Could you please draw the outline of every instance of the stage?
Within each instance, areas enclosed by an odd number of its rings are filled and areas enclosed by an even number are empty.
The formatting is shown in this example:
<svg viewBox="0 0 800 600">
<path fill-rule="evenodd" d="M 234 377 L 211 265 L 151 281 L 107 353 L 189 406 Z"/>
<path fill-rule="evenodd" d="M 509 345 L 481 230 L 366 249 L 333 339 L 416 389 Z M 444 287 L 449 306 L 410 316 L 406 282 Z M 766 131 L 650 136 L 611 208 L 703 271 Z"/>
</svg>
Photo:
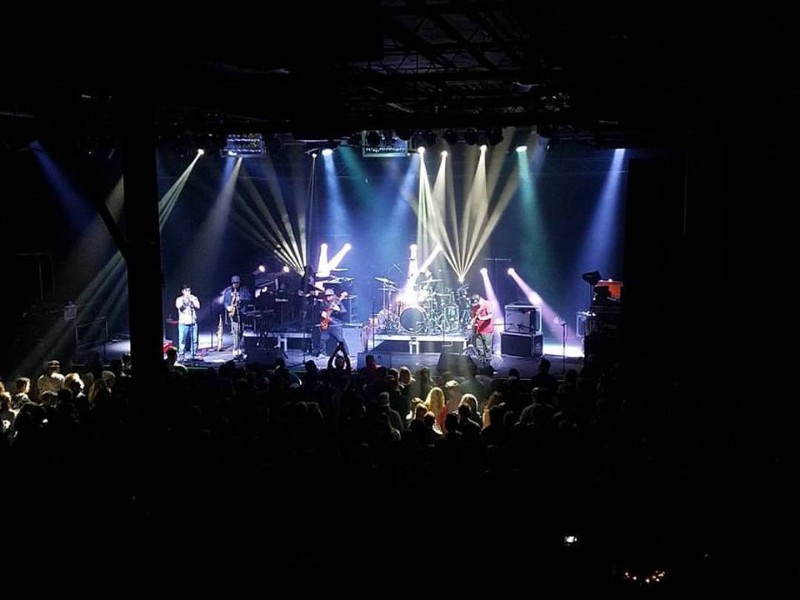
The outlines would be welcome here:
<svg viewBox="0 0 800 600">
<path fill-rule="evenodd" d="M 453 334 L 443 335 L 377 334 L 363 336 L 363 327 L 349 324 L 344 330 L 353 369 L 362 367 L 365 353 L 373 354 L 378 364 L 391 368 L 407 366 L 413 371 L 427 366 L 435 375 L 442 366 L 461 375 L 470 354 L 467 337 Z M 327 367 L 328 357 L 312 354 L 314 332 L 277 331 L 261 336 L 246 334 L 244 340 L 246 358 L 241 364 L 271 366 L 278 357 L 282 357 L 291 370 L 302 371 L 307 360 L 311 360 L 321 369 Z M 584 353 L 580 346 L 568 346 L 544 341 L 542 354 L 535 356 L 519 356 L 503 353 L 501 334 L 497 331 L 491 363 L 497 377 L 506 377 L 511 368 L 516 368 L 524 379 L 536 374 L 540 360 L 543 356 L 552 362 L 551 372 L 557 375 L 570 368 L 581 369 Z M 183 363 L 189 368 L 216 368 L 233 359 L 231 333 L 225 332 L 219 345 L 214 334 L 200 334 L 199 350 L 194 361 L 187 360 Z M 131 351 L 129 338 L 122 336 L 90 349 L 98 352 L 105 364 Z M 85 352 L 74 357 L 74 364 L 82 364 L 86 357 Z M 327 349 L 332 352 L 335 342 Z"/>
</svg>

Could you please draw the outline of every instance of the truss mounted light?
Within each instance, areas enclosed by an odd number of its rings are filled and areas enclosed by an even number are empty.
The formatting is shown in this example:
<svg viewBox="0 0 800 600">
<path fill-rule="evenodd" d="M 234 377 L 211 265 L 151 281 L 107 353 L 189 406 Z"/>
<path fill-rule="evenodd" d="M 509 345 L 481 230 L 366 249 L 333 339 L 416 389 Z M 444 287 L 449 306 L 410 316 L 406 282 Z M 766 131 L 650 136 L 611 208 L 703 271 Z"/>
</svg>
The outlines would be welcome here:
<svg viewBox="0 0 800 600">
<path fill-rule="evenodd" d="M 261 133 L 251 133 L 249 134 L 229 134 L 226 140 L 226 144 L 220 153 L 224 156 L 245 157 L 251 157 L 264 156 L 266 153 L 266 145 Z"/>
</svg>

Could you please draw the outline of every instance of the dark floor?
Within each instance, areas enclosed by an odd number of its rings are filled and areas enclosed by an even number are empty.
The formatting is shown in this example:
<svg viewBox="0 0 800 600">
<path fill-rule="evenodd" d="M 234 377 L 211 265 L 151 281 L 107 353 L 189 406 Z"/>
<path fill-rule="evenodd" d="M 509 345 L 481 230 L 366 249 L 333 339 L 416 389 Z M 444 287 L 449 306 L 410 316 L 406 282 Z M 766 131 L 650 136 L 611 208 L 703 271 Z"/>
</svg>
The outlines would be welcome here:
<svg viewBox="0 0 800 600">
<path fill-rule="evenodd" d="M 357 350 L 368 350 L 381 365 L 392 368 L 407 366 L 413 371 L 421 367 L 427 367 L 436 372 L 444 368 L 461 375 L 470 356 L 463 343 L 446 341 L 442 343 L 420 342 L 420 352 L 409 352 L 408 341 L 412 336 L 391 336 L 391 340 L 382 341 L 381 336 L 367 341 L 366 346 L 362 345 L 359 333 L 346 331 L 352 367 L 357 368 L 362 366 L 366 352 Z M 283 358 L 291 370 L 301 370 L 306 361 L 313 360 L 319 368 L 326 368 L 328 360 L 328 355 L 319 356 L 311 353 L 312 345 L 311 340 L 297 337 L 287 339 L 284 345 L 279 344 L 277 338 L 256 338 L 248 337 L 245 341 L 247 363 L 272 364 L 278 356 Z M 524 379 L 536 374 L 541 357 L 547 357 L 552 363 L 552 373 L 558 374 L 572 368 L 580 368 L 583 358 L 580 348 L 545 343 L 542 356 L 527 357 L 504 354 L 498 342 L 491 363 L 497 377 L 506 377 L 512 368 L 516 368 Z M 233 359 L 230 335 L 225 333 L 220 350 L 212 336 L 200 334 L 200 349 L 194 360 L 184 360 L 185 365 L 196 368 L 217 367 Z M 131 351 L 129 338 L 123 337 L 84 350 L 75 357 L 76 364 L 83 362 L 87 353 L 92 350 L 97 351 L 105 363 Z"/>
</svg>

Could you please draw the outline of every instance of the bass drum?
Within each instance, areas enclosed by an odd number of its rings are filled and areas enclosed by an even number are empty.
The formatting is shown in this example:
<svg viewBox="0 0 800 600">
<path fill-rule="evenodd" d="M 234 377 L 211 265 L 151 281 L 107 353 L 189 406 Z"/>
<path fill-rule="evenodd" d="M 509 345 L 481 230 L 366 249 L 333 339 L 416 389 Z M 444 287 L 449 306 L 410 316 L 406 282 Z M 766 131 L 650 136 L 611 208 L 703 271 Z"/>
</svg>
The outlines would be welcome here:
<svg viewBox="0 0 800 600">
<path fill-rule="evenodd" d="M 400 324 L 405 331 L 412 333 L 419 333 L 423 331 L 427 317 L 426 311 L 424 309 L 416 307 L 406 307 L 400 315 Z"/>
</svg>

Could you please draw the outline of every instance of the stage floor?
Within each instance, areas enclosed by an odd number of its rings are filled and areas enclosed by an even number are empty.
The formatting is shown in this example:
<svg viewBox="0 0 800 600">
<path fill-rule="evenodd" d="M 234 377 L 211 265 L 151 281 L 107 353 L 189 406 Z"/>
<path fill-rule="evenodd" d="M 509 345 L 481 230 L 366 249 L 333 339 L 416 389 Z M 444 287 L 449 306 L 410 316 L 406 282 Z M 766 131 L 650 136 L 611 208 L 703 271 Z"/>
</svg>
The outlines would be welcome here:
<svg viewBox="0 0 800 600">
<path fill-rule="evenodd" d="M 359 329 L 358 338 L 348 339 L 351 363 L 354 369 L 361 367 L 365 353 L 374 354 L 379 364 L 393 368 L 405 365 L 413 371 L 424 366 L 436 373 L 441 360 L 443 365 L 452 365 L 458 355 L 466 358 L 466 338 L 460 335 L 418 336 L 396 334 L 386 335 L 376 334 L 368 340 L 366 346 L 361 345 Z M 302 370 L 306 361 L 313 360 L 319 368 L 326 368 L 328 356 L 318 357 L 310 353 L 311 334 L 299 332 L 277 332 L 270 336 L 245 339 L 245 346 L 248 350 L 245 364 L 257 363 L 271 365 L 276 357 L 282 356 L 291 370 Z M 217 367 L 233 359 L 230 334 L 223 334 L 222 350 L 217 350 L 216 341 L 212 335 L 200 335 L 199 351 L 195 361 L 185 361 L 186 366 L 192 368 Z M 567 369 L 578 368 L 582 365 L 583 351 L 582 347 L 548 343 L 545 339 L 544 354 L 552 363 L 552 372 L 557 375 Z M 510 368 L 516 368 L 524 379 L 535 374 L 541 357 L 521 357 L 502 354 L 498 342 L 492 360 L 496 377 L 506 377 Z M 130 340 L 126 338 L 112 340 L 93 349 L 99 352 L 105 363 L 130 351 Z M 78 365 L 85 360 L 85 356 L 76 356 L 74 362 Z"/>
</svg>

